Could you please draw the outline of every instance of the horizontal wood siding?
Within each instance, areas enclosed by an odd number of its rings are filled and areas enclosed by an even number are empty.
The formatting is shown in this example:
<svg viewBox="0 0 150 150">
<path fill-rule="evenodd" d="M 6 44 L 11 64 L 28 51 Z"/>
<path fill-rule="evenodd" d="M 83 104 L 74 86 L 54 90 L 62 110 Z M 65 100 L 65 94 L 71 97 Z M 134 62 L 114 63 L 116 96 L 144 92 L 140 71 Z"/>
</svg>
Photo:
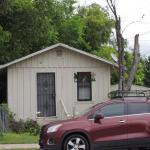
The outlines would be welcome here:
<svg viewBox="0 0 150 150">
<path fill-rule="evenodd" d="M 29 118 L 36 119 L 37 107 L 37 82 L 36 73 L 53 72 L 55 73 L 56 95 L 56 115 L 61 117 L 60 102 L 61 99 L 64 103 L 68 112 L 72 114 L 74 106 L 78 112 L 96 103 L 107 99 L 107 94 L 110 90 L 110 66 L 99 61 L 95 60 L 91 58 L 75 52 L 69 51 L 71 50 L 62 49 L 62 57 L 58 57 L 56 54 L 56 50 L 52 50 L 46 53 L 33 57 L 21 62 L 9 67 L 8 70 L 8 99 L 10 110 L 17 114 L 16 115 L 17 120 L 20 118 L 25 119 Z M 77 102 L 77 84 L 74 80 L 74 73 L 78 72 L 94 72 L 96 75 L 96 81 L 92 83 L 92 102 Z"/>
</svg>

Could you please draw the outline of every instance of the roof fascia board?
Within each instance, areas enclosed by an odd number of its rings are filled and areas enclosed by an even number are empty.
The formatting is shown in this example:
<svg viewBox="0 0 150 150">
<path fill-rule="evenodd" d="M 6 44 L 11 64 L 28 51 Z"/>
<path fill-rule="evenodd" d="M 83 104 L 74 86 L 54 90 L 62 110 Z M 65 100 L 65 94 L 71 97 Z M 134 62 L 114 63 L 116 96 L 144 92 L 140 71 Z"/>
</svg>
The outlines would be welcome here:
<svg viewBox="0 0 150 150">
<path fill-rule="evenodd" d="M 100 61 L 107 64 L 111 65 L 115 67 L 117 67 L 119 66 L 115 63 L 113 63 L 97 56 L 95 55 L 93 55 L 84 51 L 80 50 L 70 46 L 69 46 L 65 44 L 59 43 L 57 44 L 56 44 L 41 50 L 34 53 L 30 54 L 26 56 L 15 60 L 11 62 L 7 63 L 3 65 L 0 65 L 0 69 L 2 69 L 12 65 L 18 63 L 27 59 L 35 56 L 48 51 L 60 46 L 65 48 L 68 49 L 73 50 L 71 51 L 77 52 L 86 56 L 88 56 L 92 58 Z"/>
</svg>

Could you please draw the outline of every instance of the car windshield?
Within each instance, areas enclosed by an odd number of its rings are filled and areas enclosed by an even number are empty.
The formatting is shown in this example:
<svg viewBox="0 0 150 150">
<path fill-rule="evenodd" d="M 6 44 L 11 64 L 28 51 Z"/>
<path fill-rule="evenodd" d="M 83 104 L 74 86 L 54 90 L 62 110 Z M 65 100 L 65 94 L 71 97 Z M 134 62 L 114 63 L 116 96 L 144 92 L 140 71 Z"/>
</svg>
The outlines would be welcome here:
<svg viewBox="0 0 150 150">
<path fill-rule="evenodd" d="M 89 112 L 94 108 L 103 103 L 99 103 L 97 104 L 92 106 L 80 112 L 77 112 L 75 113 L 75 117 L 79 117 L 83 115 L 84 115 Z"/>
</svg>

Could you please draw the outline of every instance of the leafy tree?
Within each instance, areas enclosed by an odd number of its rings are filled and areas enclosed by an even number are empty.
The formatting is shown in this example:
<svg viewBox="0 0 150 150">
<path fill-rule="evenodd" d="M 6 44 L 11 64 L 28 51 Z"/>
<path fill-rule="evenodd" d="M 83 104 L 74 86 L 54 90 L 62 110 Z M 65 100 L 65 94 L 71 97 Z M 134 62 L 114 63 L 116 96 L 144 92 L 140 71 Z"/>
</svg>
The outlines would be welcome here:
<svg viewBox="0 0 150 150">
<path fill-rule="evenodd" d="M 60 32 L 58 33 L 60 34 L 59 37 L 61 42 L 71 45 L 78 48 L 81 48 L 82 42 L 84 40 L 82 36 L 83 36 L 83 32 L 84 24 L 83 20 L 78 16 L 73 16 L 62 23 Z"/>
<path fill-rule="evenodd" d="M 150 87 L 150 55 L 145 61 L 144 74 L 145 72 L 144 80 L 144 84 L 149 87 Z"/>
<path fill-rule="evenodd" d="M 108 13 L 98 5 L 96 4 L 92 4 L 92 5 L 85 7 L 80 7 L 77 9 L 77 13 L 72 16 L 66 18 L 64 22 L 61 24 L 59 32 L 59 41 L 63 42 L 70 45 L 84 50 L 85 51 L 91 52 L 95 51 L 99 51 L 102 44 L 107 43 L 110 36 L 113 25 L 113 22 L 109 17 Z"/>
<path fill-rule="evenodd" d="M 102 45 L 100 49 L 98 50 L 100 51 L 96 51 L 96 50 L 93 52 L 92 53 L 100 57 L 110 61 L 113 61 L 111 54 L 115 54 L 117 58 L 117 53 L 115 49 L 112 47 L 105 44 L 106 45 Z"/>
<path fill-rule="evenodd" d="M 119 80 L 118 70 L 116 69 L 112 69 L 111 72 L 111 85 L 113 85 L 118 84 Z"/>
<path fill-rule="evenodd" d="M 6 63 L 4 62 L 9 61 L 16 58 L 21 57 L 28 54 L 38 50 L 44 47 L 57 42 L 57 33 L 51 23 L 51 20 L 46 17 L 42 16 L 40 11 L 35 7 L 34 2 L 35 1 L 29 0 L 24 0 L 26 1 L 18 0 L 11 1 L 9 0 L 5 0 L 6 3 L 7 1 L 7 10 L 4 6 L 1 11 L 0 15 L 1 25 L 4 30 L 9 32 L 10 34 L 11 32 L 11 38 L 7 44 L 7 50 L 9 54 L 8 59 L 1 62 L 2 63 Z M 2 50 L 1 46 L 0 50 Z"/>
<path fill-rule="evenodd" d="M 0 2 L 0 38 L 0 54 L 0 64 L 10 61 L 17 58 L 21 57 L 58 42 L 63 42 L 72 46 L 91 52 L 95 50 L 99 51 L 102 44 L 107 43 L 111 32 L 112 26 L 112 21 L 109 17 L 108 13 L 98 5 L 94 4 L 85 8 L 85 11 L 83 11 L 83 16 L 81 16 L 81 11 L 75 10 L 75 6 L 76 0 L 12 0 L 4 0 Z M 81 10 L 82 8 L 78 9 Z"/>
<path fill-rule="evenodd" d="M 144 63 L 142 58 L 141 58 L 139 63 L 138 66 L 137 71 L 135 75 L 135 77 L 133 83 L 137 85 L 144 85 L 144 67 L 143 69 Z M 125 60 L 126 71 L 125 74 L 125 80 L 127 80 L 129 75 L 129 73 L 132 63 L 133 59 L 133 55 L 132 52 L 126 51 L 125 52 L 125 58 L 124 56 Z"/>
<path fill-rule="evenodd" d="M 110 37 L 114 23 L 109 17 L 108 13 L 97 4 L 93 4 L 89 6 L 81 13 L 85 13 L 86 14 L 82 15 L 84 17 L 85 23 L 84 34 L 84 38 L 86 42 L 89 46 L 90 47 L 90 51 L 95 50 L 99 50 L 102 45 L 102 44 L 107 43 Z"/>
<path fill-rule="evenodd" d="M 10 41 L 11 37 L 11 33 L 7 32 L 9 31 L 4 31 L 1 25 L 0 27 L 0 63 L 5 62 L 7 59 L 8 61 L 8 51 L 7 53 L 8 42 Z"/>
<path fill-rule="evenodd" d="M 63 9 L 62 9 L 64 12 L 66 18 L 70 18 L 70 17 L 74 16 L 74 12 L 75 8 L 74 4 L 78 1 L 76 0 L 62 0 L 62 5 Z"/>
<path fill-rule="evenodd" d="M 34 0 L 35 6 L 40 12 L 40 13 L 48 19 L 51 19 L 52 22 L 51 22 L 55 27 L 58 30 L 62 22 L 63 23 L 67 18 L 71 18 L 73 16 L 74 8 L 75 10 L 74 4 L 77 2 L 74 0 Z"/>
<path fill-rule="evenodd" d="M 143 86 L 144 84 L 144 66 L 143 68 L 144 65 L 142 61 L 143 60 L 140 60 L 137 70 L 137 71 L 135 75 L 134 81 L 133 82 L 134 84 Z"/>
<path fill-rule="evenodd" d="M 110 54 L 112 54 L 116 55 L 117 58 L 117 54 L 117 53 L 115 49 L 112 47 L 107 45 L 103 45 L 103 47 L 102 45 L 99 51 L 97 51 L 91 52 L 94 54 L 100 57 L 113 62 L 115 61 L 112 59 L 112 55 Z M 112 70 L 111 68 L 111 84 L 113 85 L 118 83 L 118 70 L 113 68 Z"/>
</svg>

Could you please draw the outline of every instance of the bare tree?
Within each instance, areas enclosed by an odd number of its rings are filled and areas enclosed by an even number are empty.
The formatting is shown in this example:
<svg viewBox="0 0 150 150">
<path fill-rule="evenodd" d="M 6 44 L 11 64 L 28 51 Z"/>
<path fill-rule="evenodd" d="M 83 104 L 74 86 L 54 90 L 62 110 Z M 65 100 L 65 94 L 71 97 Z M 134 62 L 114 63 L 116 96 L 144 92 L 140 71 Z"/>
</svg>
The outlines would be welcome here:
<svg viewBox="0 0 150 150">
<path fill-rule="evenodd" d="M 125 90 L 130 90 L 132 85 L 132 83 L 134 79 L 134 77 L 136 73 L 140 59 L 139 44 L 138 40 L 139 42 L 139 34 L 136 34 L 135 37 L 134 45 L 133 60 L 131 68 L 129 75 L 129 77 L 125 86 Z"/>
<path fill-rule="evenodd" d="M 129 77 L 126 84 L 125 85 L 124 73 L 125 69 L 124 62 L 124 48 L 125 44 L 124 39 L 122 34 L 121 25 L 121 19 L 119 15 L 117 14 L 116 7 L 116 1 L 114 0 L 106 0 L 109 7 L 114 16 L 115 20 L 116 37 L 117 44 L 118 50 L 118 54 L 119 54 L 118 58 L 119 72 L 119 81 L 118 90 L 130 90 L 132 85 L 133 79 L 134 81 L 135 73 L 136 73 L 140 58 L 139 51 L 139 35 L 136 35 L 135 38 L 134 54 L 134 58 L 131 69 L 129 75 Z"/>
<path fill-rule="evenodd" d="M 120 90 L 124 90 L 124 70 L 123 66 L 124 66 L 123 64 L 124 60 L 124 41 L 121 30 L 121 20 L 120 16 L 118 16 L 116 9 L 115 1 L 109 0 L 107 0 L 107 5 L 108 3 L 109 7 L 111 10 L 115 18 L 115 24 L 116 34 L 116 38 L 118 50 L 119 56 L 118 60 L 119 70 L 119 85 L 118 89 Z"/>
</svg>

